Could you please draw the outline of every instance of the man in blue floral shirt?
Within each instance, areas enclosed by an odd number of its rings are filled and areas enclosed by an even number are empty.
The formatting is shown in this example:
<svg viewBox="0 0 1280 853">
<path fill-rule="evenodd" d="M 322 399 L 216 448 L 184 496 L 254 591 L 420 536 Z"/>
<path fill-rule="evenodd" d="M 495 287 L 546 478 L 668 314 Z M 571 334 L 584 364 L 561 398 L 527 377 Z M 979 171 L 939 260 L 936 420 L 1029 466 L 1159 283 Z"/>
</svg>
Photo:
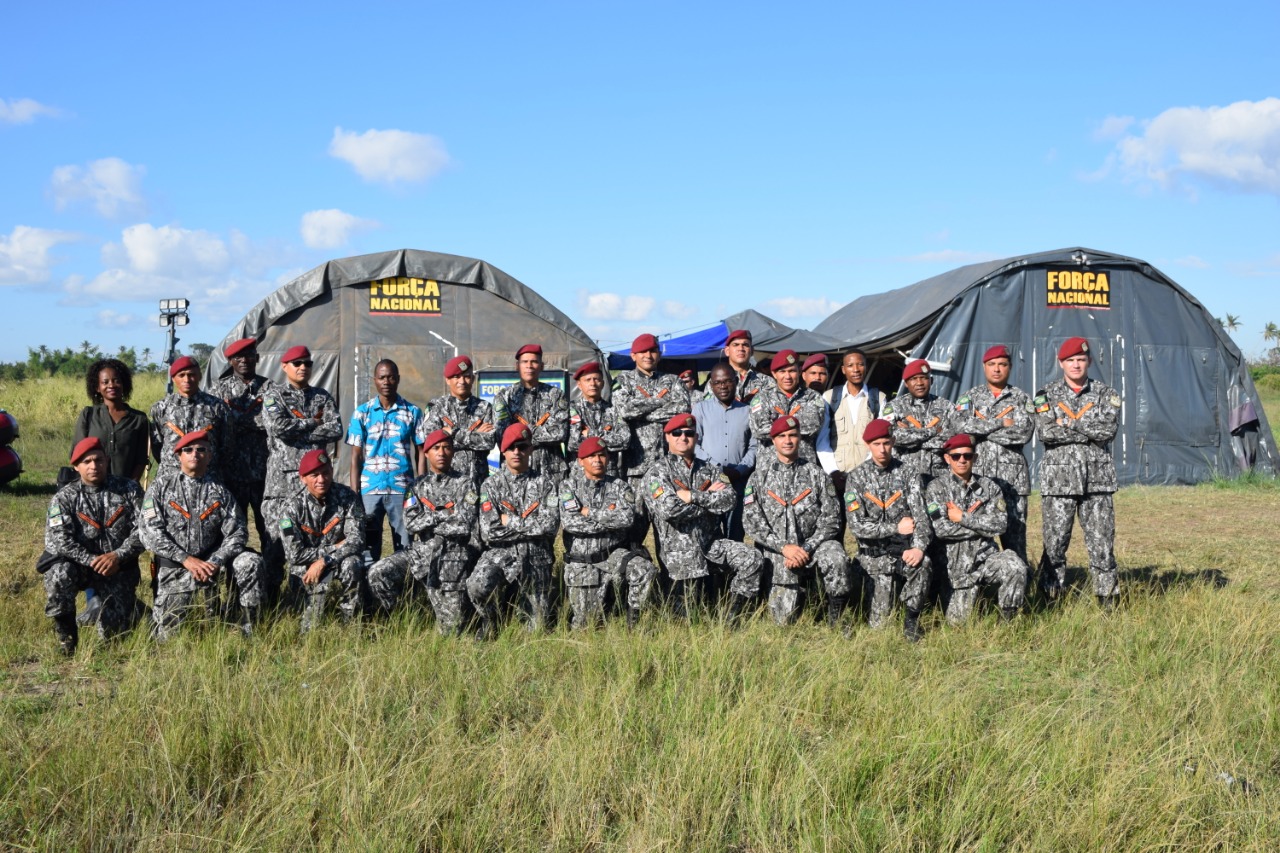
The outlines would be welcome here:
<svg viewBox="0 0 1280 853">
<path fill-rule="evenodd" d="M 414 461 L 417 455 L 417 431 L 423 419 L 423 411 L 397 394 L 400 378 L 398 367 L 394 361 L 382 360 L 375 365 L 373 380 L 379 395 L 354 410 L 345 441 L 351 448 L 351 481 L 361 494 L 365 512 L 365 539 L 373 561 L 381 559 L 383 519 L 387 519 L 392 529 L 394 550 L 398 552 L 408 547 L 409 540 L 403 519 L 403 500 L 413 481 Z"/>
</svg>

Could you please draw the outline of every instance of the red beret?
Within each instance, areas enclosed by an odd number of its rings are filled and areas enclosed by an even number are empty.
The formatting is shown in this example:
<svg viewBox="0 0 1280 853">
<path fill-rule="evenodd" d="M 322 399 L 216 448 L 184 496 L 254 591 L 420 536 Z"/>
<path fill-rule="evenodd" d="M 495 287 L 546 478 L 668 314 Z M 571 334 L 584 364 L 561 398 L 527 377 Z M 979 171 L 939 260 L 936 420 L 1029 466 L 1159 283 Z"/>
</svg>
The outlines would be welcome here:
<svg viewBox="0 0 1280 853">
<path fill-rule="evenodd" d="M 907 363 L 903 371 L 902 380 L 905 381 L 918 375 L 923 375 L 928 376 L 931 372 L 927 361 L 923 359 L 918 359 Z"/>
<path fill-rule="evenodd" d="M 984 352 L 982 359 L 983 363 L 1002 357 L 1007 359 L 1011 359 L 1010 350 L 1004 345 L 994 345 Z"/>
<path fill-rule="evenodd" d="M 427 435 L 422 445 L 422 450 L 425 451 L 438 444 L 444 441 L 452 442 L 452 437 L 449 433 L 442 429 L 438 429 Z"/>
<path fill-rule="evenodd" d="M 312 360 L 312 354 L 306 346 L 298 345 L 290 348 L 285 352 L 281 358 L 281 363 L 285 364 L 290 362 L 302 360 L 303 361 Z"/>
<path fill-rule="evenodd" d="M 958 433 L 945 441 L 941 447 L 939 452 L 947 453 L 956 448 L 973 448 L 974 444 L 971 435 L 964 433 Z"/>
<path fill-rule="evenodd" d="M 799 363 L 796 353 L 792 350 L 787 349 L 777 353 L 773 358 L 770 365 L 770 370 L 775 371 L 790 366 L 795 366 Z"/>
<path fill-rule="evenodd" d="M 203 441 L 208 443 L 210 440 L 207 430 L 197 430 L 187 433 L 178 440 L 173 449 L 175 453 L 192 444 Z"/>
<path fill-rule="evenodd" d="M 801 368 L 803 372 L 816 365 L 827 366 L 827 358 L 825 354 L 821 353 L 817 353 L 809 356 L 805 360 Z"/>
<path fill-rule="evenodd" d="M 518 349 L 515 355 L 515 359 L 518 360 L 525 354 L 535 354 L 541 361 L 543 354 L 541 346 L 537 344 L 525 344 Z"/>
<path fill-rule="evenodd" d="M 862 438 L 863 442 L 868 444 L 878 439 L 891 438 L 891 424 L 886 419 L 875 419 L 870 422 L 864 430 Z"/>
<path fill-rule="evenodd" d="M 457 355 L 446 362 L 443 374 L 445 378 L 452 378 L 461 375 L 470 370 L 474 369 L 472 363 L 468 356 L 464 355 Z"/>
<path fill-rule="evenodd" d="M 685 428 L 696 428 L 696 418 L 692 415 L 688 413 L 683 413 L 670 418 L 664 427 L 664 434 L 669 434 L 678 429 Z"/>
<path fill-rule="evenodd" d="M 741 329 L 730 332 L 726 340 L 726 346 L 733 341 L 740 339 L 746 339 L 749 344 L 753 342 L 752 335 L 749 331 Z"/>
<path fill-rule="evenodd" d="M 594 436 L 590 436 L 583 440 L 576 451 L 578 460 L 584 459 L 594 454 L 607 452 L 605 447 L 598 437 Z"/>
<path fill-rule="evenodd" d="M 1058 360 L 1061 361 L 1077 355 L 1089 355 L 1089 346 L 1087 340 L 1081 337 L 1073 337 L 1066 340 L 1059 349 L 1058 354 Z"/>
<path fill-rule="evenodd" d="M 228 359 L 256 345 L 256 339 L 252 338 L 242 338 L 232 343 L 224 349 L 224 356 Z"/>
<path fill-rule="evenodd" d="M 102 451 L 105 455 L 105 449 L 100 439 L 96 437 L 88 437 L 78 442 L 72 450 L 70 457 L 70 464 L 74 466 L 87 455 L 94 451 Z"/>
<path fill-rule="evenodd" d="M 782 433 L 793 430 L 798 430 L 798 421 L 792 416 L 787 415 L 776 418 L 773 422 L 770 429 L 770 438 L 775 438 Z"/>
<path fill-rule="evenodd" d="M 532 434 L 528 427 L 522 423 L 517 422 L 508 426 L 503 433 L 500 444 L 500 451 L 504 452 L 513 445 L 518 443 L 531 444 Z"/>
<path fill-rule="evenodd" d="M 637 353 L 653 350 L 660 350 L 660 346 L 657 338 L 651 334 L 646 333 L 638 336 L 634 339 L 630 351 L 633 355 Z"/>
<path fill-rule="evenodd" d="M 331 463 L 329 455 L 323 448 L 316 448 L 307 452 L 300 461 L 298 468 L 298 475 L 305 476 L 320 470 Z"/>
<path fill-rule="evenodd" d="M 694 378 L 694 371 L 691 369 L 686 369 L 679 374 L 678 378 L 682 379 L 689 378 Z"/>
<path fill-rule="evenodd" d="M 582 364 L 573 374 L 573 377 L 576 381 L 584 376 L 592 373 L 603 374 L 602 365 L 598 362 L 593 361 Z"/>
<path fill-rule="evenodd" d="M 169 375 L 171 379 L 184 370 L 193 369 L 199 372 L 200 370 L 199 365 L 194 358 L 187 356 L 182 356 L 173 362 L 169 370 Z"/>
</svg>

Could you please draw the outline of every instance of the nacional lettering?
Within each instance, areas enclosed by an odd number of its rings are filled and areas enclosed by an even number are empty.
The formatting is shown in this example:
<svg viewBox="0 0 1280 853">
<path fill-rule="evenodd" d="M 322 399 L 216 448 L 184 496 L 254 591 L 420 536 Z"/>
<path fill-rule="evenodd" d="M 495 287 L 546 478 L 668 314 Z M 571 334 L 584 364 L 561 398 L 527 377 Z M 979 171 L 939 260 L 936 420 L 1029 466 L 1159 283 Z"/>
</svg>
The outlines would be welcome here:
<svg viewBox="0 0 1280 853">
<path fill-rule="evenodd" d="M 371 282 L 369 292 L 369 313 L 424 316 L 441 316 L 440 289 L 438 281 L 407 277 L 395 277 Z"/>
<path fill-rule="evenodd" d="M 1046 284 L 1047 306 L 1051 308 L 1065 307 L 1110 309 L 1111 286 L 1107 272 L 1084 272 L 1077 270 L 1048 270 Z"/>
</svg>

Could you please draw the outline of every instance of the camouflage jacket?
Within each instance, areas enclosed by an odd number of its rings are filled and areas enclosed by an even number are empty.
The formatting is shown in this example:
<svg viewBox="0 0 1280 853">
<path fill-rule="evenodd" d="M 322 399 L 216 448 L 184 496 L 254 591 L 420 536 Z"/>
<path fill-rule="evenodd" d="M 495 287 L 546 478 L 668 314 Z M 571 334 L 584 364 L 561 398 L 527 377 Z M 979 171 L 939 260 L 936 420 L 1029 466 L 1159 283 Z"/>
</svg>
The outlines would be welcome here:
<svg viewBox="0 0 1280 853">
<path fill-rule="evenodd" d="M 404 518 L 407 531 L 423 542 L 438 538 L 452 545 L 479 547 L 478 496 L 469 472 L 456 468 L 445 474 L 436 474 L 429 470 L 415 481 L 404 502 Z"/>
<path fill-rule="evenodd" d="M 343 428 L 334 399 L 325 389 L 313 387 L 299 389 L 287 384 L 273 386 L 263 398 L 263 420 L 268 437 L 269 455 L 265 493 L 267 497 L 278 498 L 293 495 L 298 487 L 297 469 L 302 457 L 310 450 L 323 447 L 342 438 Z"/>
<path fill-rule="evenodd" d="M 576 457 L 577 449 L 585 438 L 592 436 L 598 437 L 608 452 L 608 473 L 617 476 L 621 471 L 621 458 L 631 441 L 631 429 L 609 400 L 601 400 L 594 403 L 579 399 L 571 402 L 569 412 L 568 456 L 571 468 L 576 467 L 571 463 Z"/>
<path fill-rule="evenodd" d="M 619 417 L 626 421 L 631 430 L 631 439 L 622 460 L 625 471 L 630 477 L 640 474 L 656 459 L 667 453 L 662 429 L 666 422 L 676 415 L 690 411 L 689 395 L 676 375 L 659 371 L 647 376 L 637 369 L 620 372 L 614 380 L 612 403 Z"/>
<path fill-rule="evenodd" d="M 1008 484 L 1020 495 L 1029 495 L 1031 489 L 1030 472 L 1023 448 L 1033 435 L 1034 421 L 1027 407 L 1030 397 L 1016 386 L 1007 386 L 997 398 L 988 385 L 984 384 L 970 390 L 957 400 L 952 422 L 951 434 L 966 433 L 974 437 L 977 455 L 973 469 L 975 475 L 985 476 Z M 1004 419 L 1014 420 L 1013 426 L 1003 426 Z"/>
<path fill-rule="evenodd" d="M 579 466 L 575 466 L 573 473 L 561 483 L 561 523 L 564 533 L 566 563 L 598 563 L 604 561 L 612 551 L 623 546 L 634 517 L 634 494 L 627 481 L 611 475 L 597 481 L 586 477 Z"/>
<path fill-rule="evenodd" d="M 286 561 L 293 575 L 302 576 L 314 560 L 323 559 L 326 570 L 335 568 L 346 558 L 361 555 L 365 548 L 364 520 L 365 516 L 362 499 L 353 489 L 334 481 L 324 501 L 318 500 L 305 488 L 285 504 L 281 511 L 280 530 Z"/>
<path fill-rule="evenodd" d="M 188 399 L 174 392 L 169 394 L 153 405 L 150 411 L 150 439 L 152 456 L 158 461 L 157 474 L 180 470 L 180 464 L 173 449 L 179 439 L 190 431 L 208 430 L 213 452 L 208 473 L 220 479 L 227 463 L 231 463 L 234 455 L 231 411 L 221 400 L 205 392 L 198 392 Z"/>
<path fill-rule="evenodd" d="M 799 424 L 799 432 L 805 446 L 812 452 L 818 434 L 821 430 L 827 414 L 827 406 L 819 394 L 803 384 L 790 398 L 774 384 L 758 392 L 751 405 L 751 428 L 761 449 L 760 455 L 766 456 L 762 449 L 773 445 L 769 434 L 772 424 L 777 418 L 789 415 L 795 417 Z"/>
<path fill-rule="evenodd" d="M 776 384 L 772 377 L 749 369 L 744 375 L 738 375 L 738 383 L 735 393 L 736 399 L 750 405 L 758 393 L 770 388 L 776 388 Z M 708 390 L 707 399 L 715 399 Z"/>
<path fill-rule="evenodd" d="M 555 478 L 534 467 L 517 476 L 505 465 L 483 482 L 480 496 L 480 526 L 484 542 L 491 547 L 502 547 L 525 544 L 533 544 L 545 549 L 550 557 L 555 535 L 559 525 L 559 506 Z M 505 513 L 508 522 L 503 523 L 501 517 Z"/>
<path fill-rule="evenodd" d="M 1063 378 L 1045 385 L 1027 405 L 1034 417 L 1036 428 L 1045 449 L 1040 465 L 1040 490 L 1042 495 L 1065 496 L 1115 492 L 1117 488 L 1117 475 L 1109 444 L 1116 434 L 1122 399 L 1115 390 L 1100 382 L 1088 378 L 1080 393 L 1073 392 Z"/>
<path fill-rule="evenodd" d="M 767 454 L 774 457 L 773 463 L 757 469 L 748 480 L 744 496 L 743 527 L 756 545 L 778 555 L 785 545 L 797 545 L 811 553 L 822 543 L 839 539 L 841 506 L 830 477 L 815 462 L 801 458 L 793 463 L 784 462 L 772 450 Z"/>
<path fill-rule="evenodd" d="M 47 552 L 81 565 L 88 565 L 97 556 L 111 552 L 122 558 L 138 557 L 143 550 L 138 525 L 141 516 L 142 490 L 134 481 L 121 477 L 109 476 L 100 487 L 78 480 L 60 489 L 54 496 L 49 506 L 45 535 L 45 548 Z"/>
<path fill-rule="evenodd" d="M 177 563 L 193 556 L 222 567 L 228 566 L 235 557 L 246 549 L 247 531 L 239 516 L 234 498 L 226 487 L 207 474 L 200 478 L 189 477 L 180 470 L 162 474 L 153 481 L 145 494 L 142 507 L 141 539 L 144 546 L 158 556 Z"/>
<path fill-rule="evenodd" d="M 949 427 L 953 406 L 949 401 L 931 394 L 919 400 L 908 393 L 903 393 L 886 403 L 881 411 L 881 417 L 891 423 L 895 454 L 918 474 L 936 474 L 945 469 L 938 452 L 946 438 L 953 434 Z"/>
<path fill-rule="evenodd" d="M 274 388 L 275 382 L 256 374 L 247 385 L 234 373 L 217 382 L 209 392 L 224 401 L 230 412 L 232 440 L 228 452 L 228 462 L 223 467 L 224 480 L 237 483 L 265 482 L 268 456 L 267 439 L 262 413 L 263 397 Z"/>
<path fill-rule="evenodd" d="M 1008 521 L 1006 505 L 999 485 L 989 478 L 973 475 L 968 484 L 949 471 L 930 482 L 926 490 L 927 509 L 935 538 L 935 549 L 954 584 L 960 587 L 969 585 L 965 579 L 982 560 L 999 551 L 993 540 L 1005 531 Z M 951 522 L 946 514 L 948 501 L 965 511 L 961 522 Z"/>
<path fill-rule="evenodd" d="M 732 509 L 736 501 L 736 493 L 719 465 L 694 458 L 691 465 L 679 456 L 665 455 L 654 461 L 645 474 L 646 493 L 644 498 L 654 522 L 655 536 L 659 539 L 663 562 L 672 580 L 699 577 L 707 575 L 706 552 L 715 540 L 721 537 L 721 517 Z M 691 491 L 691 502 L 687 504 L 676 495 L 679 488 Z"/>
<path fill-rule="evenodd" d="M 898 459 L 892 459 L 887 467 L 882 468 L 869 458 L 848 473 L 844 497 L 846 517 L 849 529 L 858 540 L 860 552 L 870 556 L 897 555 L 909 548 L 927 549 L 932 539 L 931 527 L 925 506 L 923 478 Z M 911 534 L 898 534 L 898 523 L 908 515 L 915 522 L 915 531 Z"/>
<path fill-rule="evenodd" d="M 488 458 L 490 451 L 496 446 L 500 433 L 493 405 L 484 399 L 471 395 L 464 401 L 459 400 L 450 393 L 431 400 L 421 422 L 417 437 L 420 445 L 434 431 L 442 429 L 451 434 L 455 453 L 452 466 L 455 470 L 477 478 L 487 476 L 489 471 Z M 478 428 L 486 424 L 494 426 L 493 431 L 481 432 Z"/>
<path fill-rule="evenodd" d="M 502 388 L 494 398 L 493 406 L 497 424 L 496 436 L 501 436 L 507 427 L 518 421 L 525 424 L 531 431 L 534 451 L 530 461 L 531 467 L 541 470 L 551 477 L 557 478 L 565 472 L 564 455 L 561 447 L 568 439 L 568 404 L 562 389 L 540 381 L 534 389 L 527 389 L 520 383 Z"/>
</svg>

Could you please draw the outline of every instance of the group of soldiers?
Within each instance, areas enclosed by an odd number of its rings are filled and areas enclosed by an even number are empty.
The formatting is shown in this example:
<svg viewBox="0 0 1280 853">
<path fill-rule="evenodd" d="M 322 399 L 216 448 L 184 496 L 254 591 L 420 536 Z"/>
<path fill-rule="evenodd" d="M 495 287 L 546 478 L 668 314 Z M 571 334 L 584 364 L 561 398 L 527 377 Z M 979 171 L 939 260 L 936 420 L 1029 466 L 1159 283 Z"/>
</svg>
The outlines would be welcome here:
<svg viewBox="0 0 1280 853">
<path fill-rule="evenodd" d="M 77 442 L 70 460 L 80 479 L 57 492 L 50 506 L 41 569 L 56 637 L 68 655 L 77 648 L 76 594 L 91 586 L 103 600 L 97 629 L 108 638 L 136 622 L 140 554 L 152 551 L 154 632 L 169 639 L 194 607 L 237 622 L 245 633 L 281 603 L 300 610 L 303 633 L 315 626 L 332 601 L 345 619 L 391 612 L 425 593 L 440 631 L 492 637 L 513 611 L 533 630 L 552 624 L 564 589 L 574 629 L 594 625 L 617 612 L 632 626 L 661 598 L 678 619 L 709 606 L 734 623 L 763 599 L 777 624 L 794 622 L 812 598 L 825 598 L 827 621 L 839 625 L 850 603 L 864 602 L 870 626 L 883 626 L 900 598 L 906 638 L 920 639 L 920 613 L 936 595 L 952 624 L 967 620 L 984 586 L 993 586 L 1000 615 L 1011 620 L 1024 607 L 1027 588 L 1026 519 L 1030 477 L 1023 447 L 1037 431 L 1046 448 L 1040 473 L 1045 518 L 1039 583 L 1048 601 L 1061 595 L 1073 519 L 1078 513 L 1086 536 L 1094 591 L 1104 608 L 1117 601 L 1112 495 L 1117 483 L 1109 448 L 1121 402 L 1115 391 L 1088 376 L 1089 342 L 1072 337 L 1057 352 L 1062 375 L 1032 396 L 1009 384 L 1010 353 L 1000 345 L 983 354 L 985 382 L 952 402 L 933 396 L 929 363 L 912 360 L 903 371 L 904 393 L 891 399 L 867 383 L 867 357 L 857 349 L 843 355 L 840 383 L 828 389 L 826 356 L 778 352 L 765 372 L 755 368 L 750 332 L 733 331 L 703 393 L 688 378 L 661 371 L 658 339 L 641 334 L 630 349 L 636 368 L 618 373 L 606 398 L 607 370 L 593 361 L 574 370 L 575 394 L 541 381 L 542 349 L 529 343 L 514 354 L 519 379 L 488 402 L 474 395 L 475 366 L 465 354 L 449 360 L 443 370 L 447 392 L 421 409 L 398 395 L 399 367 L 387 359 L 374 366 L 376 397 L 356 408 L 344 439 L 352 447 L 351 488 L 335 481 L 330 446 L 344 437 L 334 396 L 309 384 L 313 363 L 306 346 L 294 346 L 282 356 L 283 383 L 260 376 L 255 340 L 238 340 L 224 351 L 232 370 L 204 393 L 198 363 L 181 357 L 170 368 L 174 390 L 152 408 L 151 445 L 159 470 L 147 488 L 107 473 L 105 449 L 96 437 Z M 262 544 L 260 555 L 246 545 L 250 510 Z M 381 556 L 383 519 L 392 529 L 393 553 Z M 563 541 L 562 573 L 555 575 L 557 535 Z M 843 544 L 846 529 L 858 543 L 852 559 Z M 502 464 L 491 474 L 487 457 L 496 446 Z"/>
</svg>

